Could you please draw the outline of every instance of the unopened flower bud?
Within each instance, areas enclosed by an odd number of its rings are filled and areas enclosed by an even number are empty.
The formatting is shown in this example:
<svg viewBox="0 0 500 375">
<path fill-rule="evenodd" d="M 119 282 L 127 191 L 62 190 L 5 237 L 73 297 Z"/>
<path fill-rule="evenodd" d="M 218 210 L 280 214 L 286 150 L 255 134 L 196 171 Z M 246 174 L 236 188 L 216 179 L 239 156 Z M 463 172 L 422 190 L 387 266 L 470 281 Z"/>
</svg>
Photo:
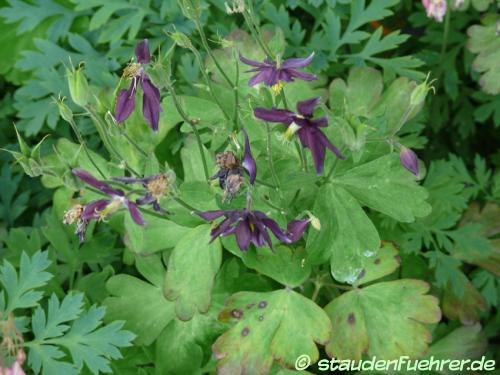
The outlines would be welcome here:
<svg viewBox="0 0 500 375">
<path fill-rule="evenodd" d="M 83 67 L 79 67 L 76 69 L 66 69 L 68 84 L 71 97 L 74 103 L 82 107 L 86 106 L 89 103 L 90 93 L 88 82 L 83 72 Z"/>
<path fill-rule="evenodd" d="M 73 122 L 73 113 L 69 107 L 64 103 L 64 98 L 59 97 L 59 98 L 55 100 L 55 101 L 58 106 L 59 111 L 60 115 L 63 119 L 69 123 Z"/>
<path fill-rule="evenodd" d="M 194 48 L 188 36 L 181 32 L 178 31 L 171 33 L 170 36 L 175 43 L 179 46 L 183 48 L 186 48 L 191 50 L 194 49 Z"/>
<path fill-rule="evenodd" d="M 405 168 L 416 176 L 418 177 L 419 175 L 419 167 L 417 155 L 410 149 L 402 145 L 400 147 L 400 159 L 401 163 Z"/>
<path fill-rule="evenodd" d="M 321 231 L 321 223 L 319 219 L 309 211 L 307 211 L 307 213 L 309 217 L 310 223 L 313 228 L 319 231 L 320 229 Z"/>
</svg>

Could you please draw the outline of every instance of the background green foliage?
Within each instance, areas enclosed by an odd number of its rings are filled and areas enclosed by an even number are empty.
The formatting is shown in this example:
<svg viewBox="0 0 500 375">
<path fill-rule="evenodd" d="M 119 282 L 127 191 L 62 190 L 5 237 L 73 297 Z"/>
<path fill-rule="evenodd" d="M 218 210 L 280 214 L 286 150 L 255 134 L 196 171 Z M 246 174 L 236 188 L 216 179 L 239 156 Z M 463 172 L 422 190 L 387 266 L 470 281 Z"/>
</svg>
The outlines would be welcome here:
<svg viewBox="0 0 500 375">
<path fill-rule="evenodd" d="M 72 230 L 60 222 L 80 186 L 70 177 L 69 168 L 77 166 L 98 173 L 59 113 L 54 97 L 69 96 L 65 69 L 82 64 L 95 98 L 93 111 L 105 121 L 119 87 L 122 68 L 130 61 L 136 41 L 147 37 L 156 59 L 169 69 L 177 92 L 190 117 L 202 119 L 198 127 L 210 168 L 215 154 L 227 148 L 229 134 L 238 134 L 212 97 L 200 69 L 207 69 L 214 91 L 227 113 L 234 113 L 233 93 L 208 56 L 177 47 L 171 55 L 172 32 L 181 31 L 199 48 L 202 42 L 194 24 L 172 0 L 0 0 L 0 46 L 3 52 L 0 67 L 0 141 L 2 145 L 0 179 L 0 311 L 13 314 L 28 353 L 28 367 L 36 373 L 198 374 L 215 372 L 216 367 L 237 374 L 249 368 L 256 373 L 283 374 L 300 353 L 313 357 L 359 358 L 364 354 L 390 358 L 400 354 L 397 343 L 404 343 L 404 354 L 423 357 L 470 358 L 485 355 L 500 361 L 496 335 L 500 321 L 500 227 L 500 151 L 500 40 L 498 34 L 498 2 L 468 0 L 458 9 L 451 8 L 442 24 L 426 17 L 421 2 L 389 0 L 319 0 L 253 1 L 253 12 L 272 51 L 295 57 L 316 53 L 312 69 L 321 79 L 312 83 L 297 82 L 284 88 L 291 107 L 304 98 L 321 95 L 330 124 L 326 131 L 351 157 L 341 163 L 327 157 L 326 172 L 335 167 L 328 183 L 300 170 L 296 149 L 281 142 L 279 125 L 273 127 L 271 140 L 280 191 L 260 185 L 255 193 L 255 207 L 272 214 L 282 224 L 309 208 L 320 220 L 321 230 L 309 229 L 307 239 L 294 248 L 276 244 L 274 253 L 264 248 L 242 253 L 231 238 L 208 245 L 209 226 L 171 200 L 163 203 L 172 215 L 166 220 L 146 213 L 147 229 L 139 228 L 121 213 L 89 230 L 86 242 L 80 246 Z M 206 183 L 195 137 L 176 111 L 171 95 L 163 95 L 159 135 L 152 134 L 137 113 L 122 128 L 108 127 L 110 139 L 131 168 L 150 175 L 167 165 L 177 173 L 179 197 L 202 211 L 219 208 L 221 193 Z M 248 58 L 263 58 L 241 15 L 227 16 L 223 0 L 201 0 L 201 22 L 214 53 L 232 80 L 238 65 L 227 46 L 236 46 Z M 259 165 L 259 179 L 272 182 L 272 170 L 268 167 L 266 128 L 252 116 L 252 107 L 272 105 L 268 92 L 249 89 L 241 63 L 237 85 L 242 99 L 240 112 Z M 122 160 L 108 150 L 89 115 L 67 98 L 92 157 L 107 176 L 123 175 Z M 399 143 L 416 150 L 425 167 L 419 184 L 400 166 L 398 156 L 382 139 L 395 134 Z M 435 88 L 423 104 L 409 112 L 411 94 L 430 72 Z M 152 157 L 147 158 L 125 139 L 127 135 Z M 230 315 L 235 308 L 245 310 L 241 321 Z M 83 189 L 80 196 L 86 201 L 98 196 Z M 246 327 L 252 333 L 245 342 L 240 334 Z M 239 207 L 245 199 L 239 196 L 230 206 Z M 161 82 L 153 67 L 151 77 Z M 265 300 L 266 309 L 255 310 Z"/>
</svg>

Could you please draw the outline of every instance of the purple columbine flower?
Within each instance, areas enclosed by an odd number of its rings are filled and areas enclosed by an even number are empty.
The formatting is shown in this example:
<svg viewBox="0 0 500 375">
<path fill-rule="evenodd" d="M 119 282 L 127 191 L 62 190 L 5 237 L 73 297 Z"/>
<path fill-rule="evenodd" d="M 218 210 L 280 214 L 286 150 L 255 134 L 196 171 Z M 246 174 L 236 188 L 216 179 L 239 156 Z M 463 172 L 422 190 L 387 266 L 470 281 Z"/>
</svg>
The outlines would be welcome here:
<svg viewBox="0 0 500 375">
<path fill-rule="evenodd" d="M 247 209 L 241 209 L 237 210 L 219 210 L 203 212 L 197 212 L 199 216 L 208 221 L 213 221 L 223 216 L 226 218 L 211 230 L 211 241 L 220 236 L 227 236 L 235 233 L 238 246 L 243 251 L 247 250 L 251 242 L 258 247 L 262 247 L 265 243 L 272 249 L 272 242 L 269 234 L 268 229 L 282 242 L 287 243 L 293 242 L 286 233 L 279 226 L 276 222 L 260 211 L 255 211 Z"/>
<path fill-rule="evenodd" d="M 143 114 L 146 121 L 154 132 L 158 131 L 159 116 L 161 111 L 160 98 L 160 92 L 158 88 L 154 86 L 149 77 L 145 72 L 143 65 L 150 63 L 150 54 L 148 44 L 148 40 L 146 39 L 136 45 L 135 52 L 137 59 L 137 63 L 131 63 L 124 69 L 123 76 L 132 80 L 129 89 L 121 89 L 117 99 L 115 111 L 115 118 L 118 123 L 125 121 L 133 111 L 135 107 L 135 99 L 138 83 L 140 83 L 143 91 Z"/>
<path fill-rule="evenodd" d="M 410 149 L 402 145 L 400 147 L 400 161 L 403 166 L 409 171 L 418 177 L 419 175 L 419 167 L 417 155 Z"/>
<path fill-rule="evenodd" d="M 130 201 L 122 190 L 115 189 L 106 183 L 98 180 L 85 170 L 79 169 L 73 169 L 72 173 L 87 184 L 99 190 L 110 197 L 112 199 L 102 199 L 91 202 L 85 205 L 77 204 L 65 213 L 63 222 L 66 224 L 71 224 L 76 221 L 77 225 L 75 233 L 79 236 L 80 242 L 84 241 L 87 227 L 90 221 L 95 220 L 102 220 L 108 217 L 118 210 L 122 205 L 127 208 L 134 222 L 139 225 L 144 225 L 145 222 L 136 204 Z"/>
<path fill-rule="evenodd" d="M 278 92 L 286 82 L 292 82 L 296 78 L 309 81 L 318 79 L 314 74 L 302 72 L 296 69 L 307 67 L 312 61 L 315 53 L 313 53 L 306 58 L 293 58 L 282 61 L 273 61 L 267 58 L 262 62 L 254 61 L 246 58 L 240 54 L 240 60 L 245 64 L 255 67 L 245 72 L 256 72 L 257 74 L 250 79 L 248 83 L 250 87 L 262 82 L 267 86 L 272 87 Z"/>
<path fill-rule="evenodd" d="M 315 108 L 319 103 L 321 99 L 318 97 L 315 98 L 303 101 L 297 103 L 297 113 L 288 110 L 275 108 L 271 109 L 257 108 L 254 111 L 255 116 L 260 119 L 266 121 L 284 124 L 288 128 L 287 132 L 289 135 L 297 133 L 302 146 L 308 148 L 311 152 L 318 176 L 323 172 L 326 149 L 330 149 L 338 158 L 344 159 L 344 157 L 338 148 L 334 146 L 320 129 L 328 125 L 327 117 L 313 118 L 313 113 Z"/>
<path fill-rule="evenodd" d="M 164 214 L 167 212 L 160 207 L 160 200 L 171 191 L 172 184 L 176 176 L 165 173 L 160 173 L 160 174 L 148 176 L 143 178 L 127 177 L 113 177 L 113 180 L 119 181 L 128 184 L 140 184 L 146 189 L 146 193 L 135 201 L 137 205 L 151 205 L 154 210 L 160 213 Z"/>
<path fill-rule="evenodd" d="M 291 242 L 296 242 L 301 239 L 311 220 L 309 219 L 298 219 L 290 222 L 287 226 L 287 232 L 289 239 L 290 237 Z"/>
</svg>

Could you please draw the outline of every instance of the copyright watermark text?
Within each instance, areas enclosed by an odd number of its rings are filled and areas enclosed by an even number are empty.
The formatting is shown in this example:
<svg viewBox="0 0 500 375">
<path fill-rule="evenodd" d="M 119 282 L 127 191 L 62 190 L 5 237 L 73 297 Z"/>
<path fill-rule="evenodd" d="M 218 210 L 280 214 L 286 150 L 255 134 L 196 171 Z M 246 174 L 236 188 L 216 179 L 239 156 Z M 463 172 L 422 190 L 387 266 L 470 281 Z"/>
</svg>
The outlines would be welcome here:
<svg viewBox="0 0 500 375">
<path fill-rule="evenodd" d="M 494 371 L 496 366 L 495 360 L 487 360 L 485 356 L 480 359 L 475 360 L 469 359 L 437 359 L 432 356 L 428 359 L 422 359 L 412 360 L 407 356 L 403 356 L 398 359 L 392 360 L 384 360 L 373 357 L 371 359 L 358 361 L 353 360 L 323 359 L 318 361 L 317 366 L 320 371 L 418 371 L 441 371 L 445 370 L 452 371 Z M 311 359 L 307 354 L 302 354 L 295 360 L 295 369 L 300 371 L 305 370 L 311 365 Z"/>
</svg>

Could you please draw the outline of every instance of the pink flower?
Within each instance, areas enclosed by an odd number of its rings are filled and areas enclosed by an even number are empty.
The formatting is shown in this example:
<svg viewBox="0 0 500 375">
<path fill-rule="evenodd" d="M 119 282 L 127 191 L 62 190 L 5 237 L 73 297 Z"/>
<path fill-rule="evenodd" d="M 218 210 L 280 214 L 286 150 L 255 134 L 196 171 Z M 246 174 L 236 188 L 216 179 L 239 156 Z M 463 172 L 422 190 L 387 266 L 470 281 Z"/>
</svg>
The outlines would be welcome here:
<svg viewBox="0 0 500 375">
<path fill-rule="evenodd" d="M 433 18 L 438 22 L 442 22 L 447 9 L 447 4 L 446 0 L 422 0 L 422 3 L 426 10 L 426 13 L 429 18 L 431 17 Z"/>
<path fill-rule="evenodd" d="M 25 359 L 25 355 L 24 351 L 21 350 L 18 354 L 16 359 L 12 365 L 12 366 L 8 368 L 0 367 L 0 375 L 26 375 L 21 366 L 24 363 Z"/>
</svg>

